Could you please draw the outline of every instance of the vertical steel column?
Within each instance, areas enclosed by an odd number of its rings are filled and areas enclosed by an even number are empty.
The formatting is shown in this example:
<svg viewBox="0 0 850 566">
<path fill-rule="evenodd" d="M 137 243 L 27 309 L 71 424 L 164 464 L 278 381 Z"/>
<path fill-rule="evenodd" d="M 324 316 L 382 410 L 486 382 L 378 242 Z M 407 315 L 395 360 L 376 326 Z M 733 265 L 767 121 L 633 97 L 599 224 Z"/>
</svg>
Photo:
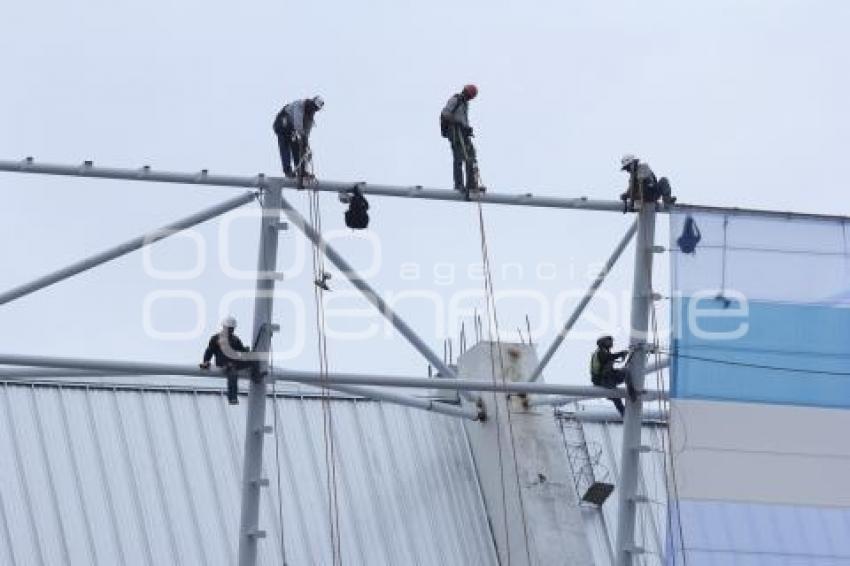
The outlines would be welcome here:
<svg viewBox="0 0 850 566">
<path fill-rule="evenodd" d="M 259 529 L 259 504 L 263 485 L 262 468 L 265 427 L 266 397 L 266 376 L 269 366 L 269 355 L 272 336 L 272 319 L 281 199 L 281 185 L 271 182 L 263 193 L 261 226 L 259 240 L 259 253 L 252 340 L 263 377 L 257 382 L 251 381 L 247 404 L 245 441 L 243 471 L 242 501 L 238 556 L 238 566 L 255 566 L 257 562 L 257 551 L 258 539 L 263 537 L 265 533 Z"/>
<path fill-rule="evenodd" d="M 652 273 L 656 207 L 655 203 L 643 202 L 638 215 L 638 224 L 631 310 L 630 346 L 633 350 L 630 368 L 632 382 L 636 390 L 642 391 L 644 386 L 650 309 L 652 305 Z M 639 550 L 635 544 L 635 529 L 642 419 L 642 396 L 633 402 L 627 399 L 625 412 L 622 451 L 622 469 L 618 489 L 619 497 L 616 566 L 632 566 L 634 556 Z"/>
</svg>

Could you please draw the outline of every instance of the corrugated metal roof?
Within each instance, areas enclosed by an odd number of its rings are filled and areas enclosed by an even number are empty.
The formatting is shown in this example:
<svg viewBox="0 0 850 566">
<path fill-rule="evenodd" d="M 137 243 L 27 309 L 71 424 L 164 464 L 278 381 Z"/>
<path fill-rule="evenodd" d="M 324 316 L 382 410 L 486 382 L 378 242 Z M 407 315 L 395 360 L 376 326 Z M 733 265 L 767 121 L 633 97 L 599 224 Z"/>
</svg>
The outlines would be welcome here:
<svg viewBox="0 0 850 566">
<path fill-rule="evenodd" d="M 18 565 L 95 564 L 206 565 L 235 564 L 244 430 L 243 405 L 231 409 L 220 393 L 205 391 L 4 383 L 0 392 L 0 522 L 0 563 Z M 334 421 L 342 556 L 345 564 L 492 565 L 497 560 L 463 427 L 457 419 L 366 400 L 336 399 L 330 403 Z M 261 512 L 261 525 L 269 534 L 261 544 L 260 564 L 282 564 L 282 538 L 290 566 L 331 563 L 322 402 L 318 399 L 289 396 L 275 398 L 268 420 L 278 419 L 277 452 L 272 441 L 266 446 L 265 471 L 270 481 Z M 280 459 L 280 491 L 277 477 L 276 454 Z"/>
</svg>

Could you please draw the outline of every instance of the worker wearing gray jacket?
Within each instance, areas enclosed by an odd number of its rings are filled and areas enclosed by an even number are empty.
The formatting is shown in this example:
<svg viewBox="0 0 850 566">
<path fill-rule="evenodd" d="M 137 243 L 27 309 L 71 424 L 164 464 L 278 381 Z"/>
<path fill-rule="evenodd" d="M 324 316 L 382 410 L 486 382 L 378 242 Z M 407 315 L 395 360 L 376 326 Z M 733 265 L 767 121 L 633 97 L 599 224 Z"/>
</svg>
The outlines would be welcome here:
<svg viewBox="0 0 850 566">
<path fill-rule="evenodd" d="M 658 179 L 647 163 L 640 161 L 635 155 L 627 154 L 621 158 L 621 170 L 629 174 L 629 182 L 627 190 L 620 196 L 624 203 L 624 212 L 635 209 L 635 202 L 656 202 L 660 197 L 665 207 L 672 206 L 677 200 L 673 195 L 669 180 L 665 176 Z"/>
<path fill-rule="evenodd" d="M 324 102 L 321 96 L 314 96 L 313 98 L 297 100 L 285 105 L 276 116 L 272 126 L 277 138 L 284 174 L 288 177 L 294 177 L 296 173 L 303 178 L 305 171 L 305 157 L 309 149 L 309 136 L 313 126 L 315 113 L 323 107 Z"/>
<path fill-rule="evenodd" d="M 452 96 L 443 109 L 440 116 L 441 135 L 449 140 L 451 147 L 453 159 L 453 173 L 454 189 L 468 195 L 470 191 L 479 191 L 476 151 L 472 143 L 473 129 L 469 124 L 468 113 L 469 101 L 476 97 L 478 91 L 475 85 L 469 84 L 463 87 L 462 91 Z M 464 184 L 464 166 L 466 175 L 466 181 Z"/>
</svg>

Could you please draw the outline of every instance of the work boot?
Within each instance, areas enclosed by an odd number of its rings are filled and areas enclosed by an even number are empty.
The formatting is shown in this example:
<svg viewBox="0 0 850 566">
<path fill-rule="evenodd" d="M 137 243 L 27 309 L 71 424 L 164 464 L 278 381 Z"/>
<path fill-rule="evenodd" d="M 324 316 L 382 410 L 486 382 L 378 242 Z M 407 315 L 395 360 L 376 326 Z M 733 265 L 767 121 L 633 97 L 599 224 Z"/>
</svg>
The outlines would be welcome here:
<svg viewBox="0 0 850 566">
<path fill-rule="evenodd" d="M 228 372 L 227 379 L 227 393 L 228 401 L 230 405 L 238 405 L 238 383 L 237 376 L 234 369 Z"/>
<path fill-rule="evenodd" d="M 295 176 L 293 169 L 289 166 L 285 166 L 287 167 L 284 167 L 284 176 L 287 178 L 294 178 Z"/>
</svg>

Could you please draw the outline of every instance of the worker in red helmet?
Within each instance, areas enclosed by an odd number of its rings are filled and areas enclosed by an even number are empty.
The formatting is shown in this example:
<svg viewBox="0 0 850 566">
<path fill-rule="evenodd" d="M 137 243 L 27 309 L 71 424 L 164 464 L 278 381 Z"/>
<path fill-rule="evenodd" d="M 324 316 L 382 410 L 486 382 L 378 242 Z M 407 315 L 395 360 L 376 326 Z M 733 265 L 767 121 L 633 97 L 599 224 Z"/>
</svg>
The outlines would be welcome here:
<svg viewBox="0 0 850 566">
<path fill-rule="evenodd" d="M 475 149 L 472 143 L 473 129 L 469 124 L 468 113 L 469 101 L 477 97 L 478 89 L 474 84 L 467 84 L 461 91 L 450 98 L 440 114 L 441 135 L 449 140 L 451 147 L 453 159 L 453 173 L 454 189 L 463 193 L 469 198 L 469 192 L 483 190 L 478 184 L 478 167 Z M 464 182 L 464 168 L 466 177 Z"/>
</svg>

